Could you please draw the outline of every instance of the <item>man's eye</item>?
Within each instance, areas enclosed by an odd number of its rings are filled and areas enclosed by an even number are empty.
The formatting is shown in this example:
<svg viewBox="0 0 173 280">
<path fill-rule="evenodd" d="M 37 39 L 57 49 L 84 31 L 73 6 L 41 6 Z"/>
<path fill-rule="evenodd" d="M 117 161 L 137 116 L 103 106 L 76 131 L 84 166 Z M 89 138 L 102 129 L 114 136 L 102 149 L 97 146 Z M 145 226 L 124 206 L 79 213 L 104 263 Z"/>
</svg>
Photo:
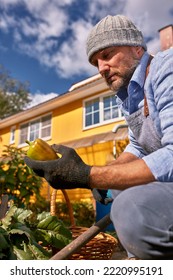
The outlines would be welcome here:
<svg viewBox="0 0 173 280">
<path fill-rule="evenodd" d="M 107 59 L 109 57 L 109 53 L 104 53 L 102 57 L 103 59 Z"/>
<path fill-rule="evenodd" d="M 112 57 L 114 53 L 114 50 L 110 50 L 104 53 L 103 54 L 103 59 L 107 60 L 108 59 Z"/>
<path fill-rule="evenodd" d="M 98 67 L 98 61 L 96 60 L 91 60 L 91 64 L 96 67 Z"/>
</svg>

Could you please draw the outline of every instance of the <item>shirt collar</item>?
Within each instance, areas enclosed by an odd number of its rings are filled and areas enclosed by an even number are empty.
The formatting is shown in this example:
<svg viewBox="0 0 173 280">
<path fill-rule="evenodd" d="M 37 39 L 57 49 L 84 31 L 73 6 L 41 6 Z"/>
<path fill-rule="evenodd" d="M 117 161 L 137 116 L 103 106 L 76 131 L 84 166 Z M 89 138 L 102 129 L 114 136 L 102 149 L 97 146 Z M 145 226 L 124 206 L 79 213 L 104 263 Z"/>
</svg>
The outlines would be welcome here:
<svg viewBox="0 0 173 280">
<path fill-rule="evenodd" d="M 130 91 L 130 88 L 134 86 L 135 83 L 137 88 L 139 85 L 142 88 L 144 86 L 146 69 L 149 57 L 149 56 L 148 52 L 145 52 L 142 57 L 135 71 L 134 72 L 129 84 L 128 88 Z M 128 94 L 127 90 L 124 88 L 117 93 L 117 96 L 123 101 L 127 98 Z"/>
<path fill-rule="evenodd" d="M 144 85 L 146 73 L 146 69 L 149 57 L 149 54 L 146 52 L 145 52 L 142 57 L 139 64 L 136 69 L 130 81 L 129 87 L 131 83 L 131 82 L 135 82 L 136 83 L 142 88 Z"/>
</svg>

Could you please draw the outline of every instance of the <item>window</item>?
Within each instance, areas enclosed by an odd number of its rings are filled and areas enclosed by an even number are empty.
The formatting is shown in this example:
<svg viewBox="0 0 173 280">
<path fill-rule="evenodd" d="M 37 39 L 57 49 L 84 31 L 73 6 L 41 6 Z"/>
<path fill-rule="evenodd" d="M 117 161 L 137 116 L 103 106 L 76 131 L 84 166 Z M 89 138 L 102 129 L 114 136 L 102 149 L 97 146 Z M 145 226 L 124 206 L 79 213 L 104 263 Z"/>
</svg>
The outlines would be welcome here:
<svg viewBox="0 0 173 280">
<path fill-rule="evenodd" d="M 20 143 L 19 141 L 20 144 L 25 143 L 25 142 L 28 138 L 28 130 L 29 124 L 23 124 L 25 125 L 21 125 L 20 130 Z"/>
<path fill-rule="evenodd" d="M 42 138 L 47 137 L 49 137 L 51 134 L 51 119 L 50 115 L 48 116 L 46 116 L 42 118 L 41 127 L 41 136 Z"/>
<path fill-rule="evenodd" d="M 84 127 L 87 128 L 91 126 L 95 126 L 101 124 L 107 123 L 108 122 L 115 121 L 116 118 L 118 118 L 122 117 L 121 111 L 119 109 L 117 104 L 115 94 L 107 95 L 101 96 L 91 100 L 85 101 L 84 106 Z"/>
<path fill-rule="evenodd" d="M 30 129 L 29 140 L 31 141 L 35 141 L 33 140 L 39 137 L 40 124 L 40 121 L 36 121 L 38 120 L 35 121 L 30 123 Z"/>
<path fill-rule="evenodd" d="M 99 98 L 95 99 L 91 101 L 86 102 L 85 105 L 85 122 L 86 126 L 94 125 L 95 124 L 99 123 L 99 99 L 97 99 Z"/>
<path fill-rule="evenodd" d="M 24 144 L 26 140 L 33 141 L 37 138 L 47 138 L 51 136 L 51 115 L 47 115 L 43 117 L 30 122 L 22 125 L 20 127 L 20 137 L 19 144 Z"/>
<path fill-rule="evenodd" d="M 112 96 L 103 97 L 103 119 L 104 121 L 114 119 L 119 117 L 119 110 L 116 103 L 116 98 L 114 95 Z"/>
<path fill-rule="evenodd" d="M 15 127 L 11 127 L 10 134 L 10 144 L 16 143 L 15 142 L 15 130 L 16 128 Z"/>
</svg>

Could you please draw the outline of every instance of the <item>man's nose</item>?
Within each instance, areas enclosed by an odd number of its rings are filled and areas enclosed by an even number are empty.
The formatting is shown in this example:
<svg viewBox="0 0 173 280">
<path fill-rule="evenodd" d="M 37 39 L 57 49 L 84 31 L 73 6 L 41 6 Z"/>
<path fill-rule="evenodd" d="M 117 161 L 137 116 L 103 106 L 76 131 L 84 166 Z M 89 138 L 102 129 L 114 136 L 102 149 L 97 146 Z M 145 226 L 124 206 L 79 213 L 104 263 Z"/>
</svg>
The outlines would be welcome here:
<svg viewBox="0 0 173 280">
<path fill-rule="evenodd" d="M 104 77 L 106 72 L 109 70 L 109 67 L 107 63 L 105 63 L 105 61 L 101 59 L 98 59 L 98 69 L 100 74 Z"/>
</svg>

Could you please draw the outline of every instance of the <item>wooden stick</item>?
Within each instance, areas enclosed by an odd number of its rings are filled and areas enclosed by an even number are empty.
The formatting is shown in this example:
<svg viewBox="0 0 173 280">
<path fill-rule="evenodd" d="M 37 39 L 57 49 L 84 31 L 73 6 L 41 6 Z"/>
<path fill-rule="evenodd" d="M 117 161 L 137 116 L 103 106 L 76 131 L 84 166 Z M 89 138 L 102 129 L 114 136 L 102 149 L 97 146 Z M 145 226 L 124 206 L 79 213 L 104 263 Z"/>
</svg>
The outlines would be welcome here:
<svg viewBox="0 0 173 280">
<path fill-rule="evenodd" d="M 52 257 L 50 260 L 63 260 L 68 259 L 71 255 L 77 251 L 83 246 L 87 243 L 95 236 L 105 228 L 111 223 L 110 216 L 108 213 L 106 216 L 105 216 L 94 225 L 87 230 L 60 251 L 53 256 Z"/>
</svg>

